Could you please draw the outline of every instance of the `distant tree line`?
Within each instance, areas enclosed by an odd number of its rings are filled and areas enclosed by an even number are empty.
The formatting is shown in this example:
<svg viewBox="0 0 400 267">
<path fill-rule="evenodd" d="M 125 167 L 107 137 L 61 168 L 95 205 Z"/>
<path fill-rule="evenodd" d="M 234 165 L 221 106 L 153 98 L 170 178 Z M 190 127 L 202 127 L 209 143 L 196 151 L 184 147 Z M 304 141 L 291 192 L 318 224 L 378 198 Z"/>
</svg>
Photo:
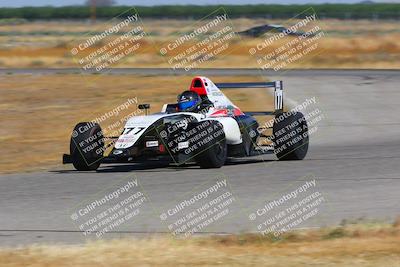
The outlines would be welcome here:
<svg viewBox="0 0 400 267">
<path fill-rule="evenodd" d="M 363 4 L 331 4 L 309 5 L 235 5 L 223 6 L 230 18 L 243 17 L 256 18 L 291 18 L 311 7 L 315 10 L 316 14 L 320 18 L 355 19 L 400 19 L 400 4 L 392 3 L 365 3 Z M 30 20 L 39 19 L 85 19 L 91 17 L 91 9 L 87 6 L 68 6 L 66 7 L 33 7 L 11 8 L 0 8 L 0 19 L 9 18 L 21 18 Z M 192 18 L 197 19 L 205 16 L 216 10 L 220 6 L 197 6 L 193 5 L 181 6 L 171 6 L 135 7 L 142 18 L 175 18 L 179 19 Z M 98 6 L 96 10 L 96 16 L 100 19 L 109 19 L 121 15 L 120 17 L 123 18 L 136 12 L 129 6 Z"/>
</svg>

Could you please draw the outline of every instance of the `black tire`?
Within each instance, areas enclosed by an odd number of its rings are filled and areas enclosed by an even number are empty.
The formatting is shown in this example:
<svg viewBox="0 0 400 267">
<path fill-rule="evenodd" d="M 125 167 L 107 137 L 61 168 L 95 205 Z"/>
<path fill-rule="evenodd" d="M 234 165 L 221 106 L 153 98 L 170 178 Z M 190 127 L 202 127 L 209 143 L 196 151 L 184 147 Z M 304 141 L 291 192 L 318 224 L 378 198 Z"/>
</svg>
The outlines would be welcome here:
<svg viewBox="0 0 400 267">
<path fill-rule="evenodd" d="M 308 128 L 307 123 L 303 114 L 299 112 L 291 112 L 293 113 L 288 113 L 277 116 L 273 126 L 274 146 L 275 154 L 279 160 L 300 160 L 304 159 L 308 151 L 309 138 L 308 133 Z"/>
<path fill-rule="evenodd" d="M 196 161 L 198 165 L 202 168 L 220 168 L 225 164 L 227 157 L 227 146 L 225 138 L 224 140 L 220 141 L 213 145 L 209 148 L 196 157 Z"/>
<path fill-rule="evenodd" d="M 196 161 L 198 165 L 202 168 L 218 168 L 222 167 L 225 163 L 227 158 L 227 145 L 224 132 L 223 135 L 219 136 L 219 140 L 212 145 L 208 147 L 198 155 L 196 157 Z M 215 121 L 210 121 L 211 123 L 211 127 L 217 126 L 218 127 L 223 131 L 223 127 L 219 122 Z"/>
<path fill-rule="evenodd" d="M 91 171 L 96 170 L 99 168 L 104 151 L 104 143 L 102 131 L 100 126 L 96 123 L 81 122 L 76 125 L 72 133 L 70 141 L 70 152 L 72 163 L 76 170 L 81 171 Z"/>
</svg>

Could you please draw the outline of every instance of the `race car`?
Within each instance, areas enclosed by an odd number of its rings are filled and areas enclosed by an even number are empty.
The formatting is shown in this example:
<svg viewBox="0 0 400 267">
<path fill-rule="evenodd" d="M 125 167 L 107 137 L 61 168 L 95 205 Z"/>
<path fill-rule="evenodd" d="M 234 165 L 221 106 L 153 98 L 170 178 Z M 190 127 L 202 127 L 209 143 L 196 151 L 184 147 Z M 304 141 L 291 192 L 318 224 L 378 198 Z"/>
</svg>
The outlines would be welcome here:
<svg viewBox="0 0 400 267">
<path fill-rule="evenodd" d="M 165 104 L 160 112 L 152 114 L 147 114 L 150 108 L 150 104 L 139 104 L 138 108 L 146 111 L 146 115 L 140 116 L 134 116 L 128 119 L 121 134 L 115 137 L 105 137 L 99 124 L 92 122 L 80 122 L 75 126 L 70 139 L 70 154 L 63 154 L 63 164 L 72 163 L 76 170 L 83 171 L 97 170 L 101 163 L 135 163 L 155 161 L 180 165 L 188 163 L 195 163 L 202 168 L 219 168 L 224 165 L 228 158 L 235 158 L 252 157 L 274 153 L 279 160 L 302 160 L 307 155 L 309 139 L 307 121 L 302 113 L 283 109 L 283 81 L 244 83 L 213 83 L 209 78 L 200 76 L 193 79 L 188 90 L 179 95 L 176 103 Z M 244 112 L 227 98 L 221 89 L 241 89 L 244 88 L 273 88 L 274 104 L 274 111 L 252 111 Z M 260 124 L 254 116 L 273 116 L 273 119 Z"/>
</svg>

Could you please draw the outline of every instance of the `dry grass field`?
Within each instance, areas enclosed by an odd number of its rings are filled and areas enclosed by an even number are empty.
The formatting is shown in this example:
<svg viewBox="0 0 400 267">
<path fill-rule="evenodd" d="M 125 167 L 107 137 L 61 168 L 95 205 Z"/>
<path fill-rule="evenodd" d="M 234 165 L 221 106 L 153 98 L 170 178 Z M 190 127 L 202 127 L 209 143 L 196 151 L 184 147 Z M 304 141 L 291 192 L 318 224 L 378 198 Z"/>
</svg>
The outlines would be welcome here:
<svg viewBox="0 0 400 267">
<path fill-rule="evenodd" d="M 192 76 L 161 77 L 155 76 L 115 75 L 63 75 L 8 75 L 0 76 L 1 91 L 0 106 L 0 121 L 3 126 L 0 130 L 0 143 L 3 155 L 8 155 L 0 160 L 0 172 L 9 172 L 37 170 L 60 165 L 62 153 L 69 153 L 69 140 L 71 132 L 75 124 L 81 121 L 90 121 L 103 115 L 124 103 L 129 99 L 137 99 L 137 103 L 150 103 L 152 112 L 160 111 L 163 103 L 174 103 L 178 94 L 189 88 Z M 249 110 L 259 105 L 261 99 L 267 108 L 272 106 L 272 99 L 267 93 L 260 91 L 246 91 L 237 90 L 226 93 L 234 102 L 244 110 Z M 124 117 L 130 114 L 139 115 L 136 105 L 130 105 L 128 109 L 122 110 L 118 115 L 112 116 L 101 123 L 103 130 L 110 135 L 118 135 L 122 129 Z M 257 77 L 242 77 L 209 77 L 216 82 L 238 81 L 262 81 Z M 257 97 L 248 97 L 256 92 Z M 120 125 L 112 126 L 119 121 Z"/>
<path fill-rule="evenodd" d="M 26 247 L 0 249 L 0 265 L 5 267 L 38 266 L 56 267 L 71 266 L 162 266 L 166 267 L 173 266 L 254 266 L 295 267 L 316 266 L 354 267 L 373 267 L 382 266 L 395 267 L 400 266 L 400 230 L 397 224 L 392 225 L 359 225 L 334 228 L 293 232 L 286 234 L 280 241 L 270 237 L 248 234 L 243 235 L 202 237 L 186 239 L 175 239 L 167 237 L 155 237 L 143 239 L 123 239 L 91 242 L 81 245 L 34 245 Z"/>
<path fill-rule="evenodd" d="M 398 21 L 374 21 L 362 20 L 346 21 L 329 19 L 331 20 L 318 20 L 312 23 L 318 26 L 324 33 L 324 37 L 318 40 L 318 51 L 313 55 L 309 55 L 301 60 L 292 63 L 288 68 L 400 68 L 400 33 Z M 70 49 L 80 42 L 87 39 L 97 32 L 101 32 L 115 24 L 102 22 L 92 25 L 88 22 L 54 21 L 42 22 L 29 22 L 18 25 L 0 25 L 0 67 L 4 68 L 17 67 L 78 67 L 77 58 L 72 56 Z M 141 40 L 141 49 L 119 61 L 112 67 L 169 67 L 165 57 L 161 56 L 159 50 L 165 43 L 172 41 L 179 37 L 179 32 L 189 32 L 194 29 L 193 25 L 197 21 L 167 20 L 145 20 L 141 23 L 148 36 Z M 259 66 L 254 58 L 249 55 L 249 49 L 264 40 L 266 36 L 255 38 L 236 36 L 230 43 L 230 48 L 220 54 L 215 58 L 204 63 L 200 67 L 237 67 L 252 68 Z M 297 21 L 254 19 L 234 19 L 228 22 L 236 32 L 267 23 L 274 24 L 293 25 Z M 283 43 L 277 42 L 264 52 L 272 51 Z M 193 42 L 187 42 L 176 51 L 180 51 L 194 44 Z M 287 42 L 295 37 L 287 37 L 282 41 Z M 92 52 L 100 47 L 93 47 L 87 52 Z M 103 43 L 110 42 L 106 38 Z"/>
</svg>

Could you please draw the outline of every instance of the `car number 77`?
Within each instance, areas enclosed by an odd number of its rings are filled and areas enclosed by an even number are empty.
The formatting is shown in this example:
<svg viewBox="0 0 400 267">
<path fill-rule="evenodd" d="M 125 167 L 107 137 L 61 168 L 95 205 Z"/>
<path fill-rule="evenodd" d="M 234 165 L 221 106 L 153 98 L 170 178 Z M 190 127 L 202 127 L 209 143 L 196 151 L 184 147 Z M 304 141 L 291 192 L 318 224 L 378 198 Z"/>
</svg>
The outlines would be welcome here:
<svg viewBox="0 0 400 267">
<path fill-rule="evenodd" d="M 131 128 L 128 128 L 124 130 L 126 131 L 122 134 L 126 135 L 130 133 L 132 133 L 132 135 L 136 135 L 143 131 L 146 127 L 135 127 Z M 133 131 L 135 132 L 132 132 Z"/>
</svg>

